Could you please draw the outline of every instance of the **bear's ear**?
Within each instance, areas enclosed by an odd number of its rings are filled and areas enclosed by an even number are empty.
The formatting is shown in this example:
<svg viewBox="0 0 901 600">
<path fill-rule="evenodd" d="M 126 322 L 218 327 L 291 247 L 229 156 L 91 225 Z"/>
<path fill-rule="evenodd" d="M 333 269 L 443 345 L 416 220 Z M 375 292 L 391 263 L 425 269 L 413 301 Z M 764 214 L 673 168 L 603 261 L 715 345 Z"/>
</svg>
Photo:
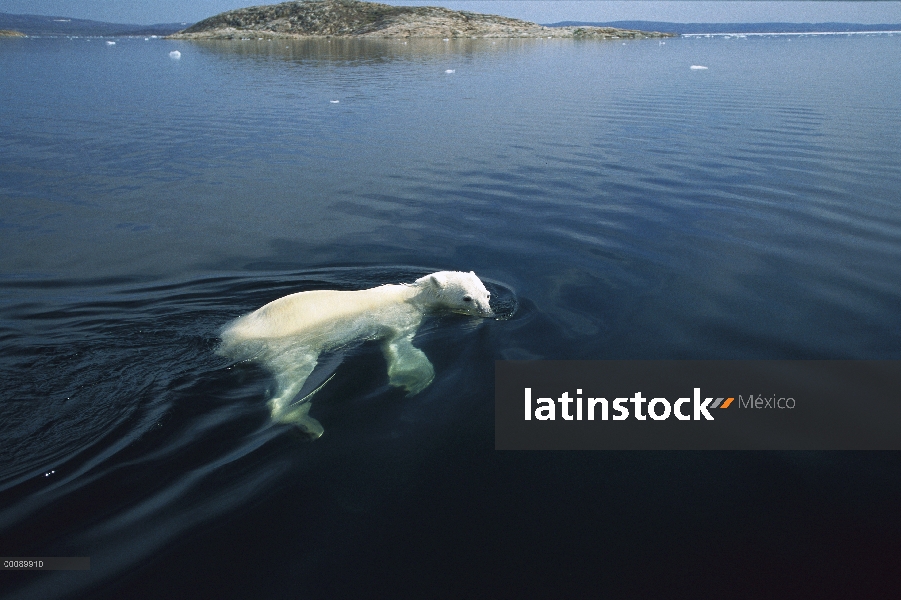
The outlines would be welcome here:
<svg viewBox="0 0 901 600">
<path fill-rule="evenodd" d="M 435 273 L 430 276 L 429 280 L 432 285 L 438 289 L 445 287 L 446 283 L 446 276 L 442 273 Z"/>
</svg>

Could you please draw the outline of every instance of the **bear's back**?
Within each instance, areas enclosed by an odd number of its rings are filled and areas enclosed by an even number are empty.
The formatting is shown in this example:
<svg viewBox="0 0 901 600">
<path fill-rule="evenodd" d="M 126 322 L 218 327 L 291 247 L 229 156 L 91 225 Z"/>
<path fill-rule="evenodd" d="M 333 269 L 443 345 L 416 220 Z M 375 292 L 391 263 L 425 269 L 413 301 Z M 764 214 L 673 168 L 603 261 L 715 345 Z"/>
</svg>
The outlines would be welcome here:
<svg viewBox="0 0 901 600">
<path fill-rule="evenodd" d="M 273 338 L 293 336 L 306 336 L 312 344 L 321 348 L 348 343 L 354 339 L 379 336 L 382 328 L 396 329 L 411 325 L 417 313 L 416 309 L 407 302 L 408 297 L 407 286 L 397 285 L 386 285 L 366 290 L 352 291 L 319 290 L 300 292 L 280 298 L 265 305 L 256 311 L 233 322 L 223 333 L 223 339 L 238 341 L 245 339 Z"/>
</svg>

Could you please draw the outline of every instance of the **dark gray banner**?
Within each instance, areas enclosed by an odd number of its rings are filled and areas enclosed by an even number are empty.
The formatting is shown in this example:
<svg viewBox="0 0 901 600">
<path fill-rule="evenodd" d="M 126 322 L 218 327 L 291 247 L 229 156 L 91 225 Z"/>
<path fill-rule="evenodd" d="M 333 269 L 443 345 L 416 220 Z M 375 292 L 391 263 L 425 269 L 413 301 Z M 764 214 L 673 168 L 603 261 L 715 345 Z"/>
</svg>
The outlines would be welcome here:
<svg viewBox="0 0 901 600">
<path fill-rule="evenodd" d="M 601 450 L 901 450 L 901 361 L 496 361 L 496 387 L 495 448 L 501 450 L 597 449 Z"/>
</svg>

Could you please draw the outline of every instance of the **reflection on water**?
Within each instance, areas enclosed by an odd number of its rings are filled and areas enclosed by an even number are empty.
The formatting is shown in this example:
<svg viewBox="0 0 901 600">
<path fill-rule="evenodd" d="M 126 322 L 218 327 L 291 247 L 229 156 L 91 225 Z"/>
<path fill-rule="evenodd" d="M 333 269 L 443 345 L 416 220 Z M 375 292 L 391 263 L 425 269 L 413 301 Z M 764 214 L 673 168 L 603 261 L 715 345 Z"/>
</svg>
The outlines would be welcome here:
<svg viewBox="0 0 901 600">
<path fill-rule="evenodd" d="M 456 38 L 445 41 L 441 39 L 421 39 L 399 40 L 395 39 L 303 38 L 266 40 L 250 39 L 244 41 L 224 40 L 193 40 L 189 42 L 173 42 L 191 49 L 226 56 L 237 56 L 258 62 L 283 60 L 298 63 L 332 63 L 347 66 L 405 61 L 417 63 L 430 62 L 437 58 L 457 59 L 485 55 L 492 52 L 531 51 L 538 44 L 551 43 L 551 41 L 522 39 L 477 40 Z"/>
<path fill-rule="evenodd" d="M 523 454 L 493 452 L 493 360 L 522 358 L 899 358 L 901 278 L 901 110 L 900 37 L 794 39 L 695 39 L 617 43 L 564 40 L 308 40 L 193 43 L 121 38 L 115 46 L 75 39 L 20 39 L 0 48 L 4 90 L 0 121 L 0 536 L 10 556 L 91 556 L 91 572 L 17 573 L 8 577 L 11 598 L 179 596 L 277 597 L 412 594 L 438 596 L 596 595 L 607 568 L 659 595 L 657 580 L 635 570 L 635 555 L 692 574 L 716 546 L 753 545 L 729 570 L 784 587 L 792 582 L 767 569 L 774 551 L 829 562 L 828 547 L 855 553 L 842 568 L 868 567 L 878 577 L 897 540 L 893 510 L 901 498 L 894 455 Z M 311 411 L 327 432 L 316 442 L 268 419 L 273 378 L 256 364 L 232 364 L 215 354 L 222 325 L 292 291 L 366 288 L 446 269 L 478 272 L 509 319 L 472 324 L 455 314 L 425 322 L 414 340 L 435 365 L 434 383 L 413 399 L 389 385 L 379 345 L 363 344 L 346 355 Z M 564 578 L 563 566 L 535 562 L 550 552 L 583 575 Z M 816 586 L 815 570 L 801 564 L 791 580 Z"/>
</svg>

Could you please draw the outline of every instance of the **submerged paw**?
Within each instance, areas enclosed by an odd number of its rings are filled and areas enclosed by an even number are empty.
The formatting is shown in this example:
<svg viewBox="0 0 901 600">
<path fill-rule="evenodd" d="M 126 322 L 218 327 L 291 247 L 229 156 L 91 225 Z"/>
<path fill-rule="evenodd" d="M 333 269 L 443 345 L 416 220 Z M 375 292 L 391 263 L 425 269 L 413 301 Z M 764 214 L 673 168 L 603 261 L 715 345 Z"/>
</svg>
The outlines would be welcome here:
<svg viewBox="0 0 901 600">
<path fill-rule="evenodd" d="M 417 365 L 414 369 L 389 369 L 389 382 L 392 386 L 404 388 L 408 392 L 408 396 L 414 395 L 425 389 L 433 381 L 435 374 L 434 369 L 430 363 Z"/>
<path fill-rule="evenodd" d="M 282 408 L 271 402 L 269 403 L 272 408 L 272 419 L 276 422 L 296 425 L 298 428 L 312 439 L 317 439 L 324 433 L 324 429 L 319 421 L 308 414 L 311 406 L 311 402 L 307 401 L 287 408 Z"/>
<path fill-rule="evenodd" d="M 297 422 L 296 424 L 301 431 L 302 431 L 312 439 L 318 439 L 324 433 L 324 429 L 319 421 L 314 418 L 307 416 L 307 417 Z"/>
</svg>

